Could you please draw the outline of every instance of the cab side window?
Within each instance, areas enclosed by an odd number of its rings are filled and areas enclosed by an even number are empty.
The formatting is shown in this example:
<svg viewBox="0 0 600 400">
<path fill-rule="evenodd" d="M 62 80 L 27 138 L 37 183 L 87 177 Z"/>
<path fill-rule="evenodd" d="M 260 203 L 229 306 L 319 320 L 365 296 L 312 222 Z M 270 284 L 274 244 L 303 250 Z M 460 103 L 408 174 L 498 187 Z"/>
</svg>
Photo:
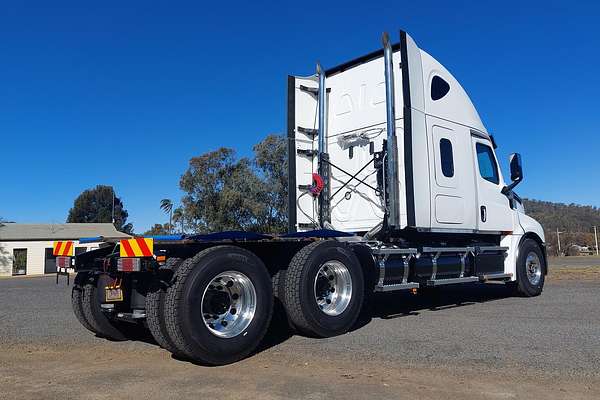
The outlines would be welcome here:
<svg viewBox="0 0 600 400">
<path fill-rule="evenodd" d="M 442 172 L 444 176 L 450 178 L 454 176 L 454 169 L 453 156 L 452 143 L 447 138 L 442 138 L 440 141 L 440 156 L 441 166 Z"/>
<path fill-rule="evenodd" d="M 479 171 L 482 178 L 490 182 L 495 184 L 499 184 L 499 177 L 498 170 L 495 159 L 493 154 L 493 150 L 488 146 L 481 143 L 476 143 L 476 149 L 479 168 Z"/>
<path fill-rule="evenodd" d="M 432 78 L 431 87 L 431 97 L 433 101 L 441 100 L 445 95 L 449 92 L 450 88 L 449 84 L 445 80 L 440 77 L 436 75 Z"/>
</svg>

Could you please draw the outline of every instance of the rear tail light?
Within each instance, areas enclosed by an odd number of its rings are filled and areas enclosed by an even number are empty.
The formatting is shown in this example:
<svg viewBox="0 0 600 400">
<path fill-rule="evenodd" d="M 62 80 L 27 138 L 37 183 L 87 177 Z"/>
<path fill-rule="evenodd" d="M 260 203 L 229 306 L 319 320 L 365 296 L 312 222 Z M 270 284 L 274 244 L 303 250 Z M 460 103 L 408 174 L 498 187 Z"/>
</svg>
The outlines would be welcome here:
<svg viewBox="0 0 600 400">
<path fill-rule="evenodd" d="M 117 262 L 117 269 L 118 271 L 127 272 L 137 272 L 141 271 L 141 259 L 139 258 L 119 258 Z"/>
<path fill-rule="evenodd" d="M 59 256 L 57 257 L 56 258 L 56 267 L 59 268 L 65 269 L 66 268 L 70 268 L 72 267 L 71 262 L 71 257 Z"/>
</svg>

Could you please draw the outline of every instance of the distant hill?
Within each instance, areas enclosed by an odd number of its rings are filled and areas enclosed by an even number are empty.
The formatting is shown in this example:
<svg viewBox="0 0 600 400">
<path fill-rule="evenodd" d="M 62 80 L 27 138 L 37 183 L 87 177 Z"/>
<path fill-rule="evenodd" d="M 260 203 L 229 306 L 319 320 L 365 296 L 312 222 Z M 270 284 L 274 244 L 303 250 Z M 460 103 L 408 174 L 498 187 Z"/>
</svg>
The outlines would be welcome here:
<svg viewBox="0 0 600 400">
<path fill-rule="evenodd" d="M 556 231 L 557 228 L 562 231 L 579 232 L 589 232 L 593 230 L 593 226 L 600 226 L 600 208 L 596 207 L 573 204 L 556 203 L 529 199 L 523 199 L 526 213 L 534 218 L 542 224 L 547 231 Z"/>
<path fill-rule="evenodd" d="M 594 246 L 593 226 L 597 226 L 600 234 L 600 208 L 592 206 L 586 206 L 574 204 L 555 203 L 551 202 L 528 199 L 523 199 L 526 213 L 533 218 L 542 224 L 546 235 L 546 241 L 553 246 L 557 246 L 556 233 L 557 228 L 561 233 L 560 237 L 563 250 L 570 244 Z"/>
</svg>

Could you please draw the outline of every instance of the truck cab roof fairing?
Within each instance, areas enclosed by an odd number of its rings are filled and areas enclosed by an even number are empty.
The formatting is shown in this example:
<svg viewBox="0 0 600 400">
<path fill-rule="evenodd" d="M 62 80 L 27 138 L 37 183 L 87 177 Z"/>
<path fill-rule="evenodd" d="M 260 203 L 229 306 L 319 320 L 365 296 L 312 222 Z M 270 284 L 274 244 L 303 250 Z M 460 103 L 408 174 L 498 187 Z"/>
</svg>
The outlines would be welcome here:
<svg viewBox="0 0 600 400">
<path fill-rule="evenodd" d="M 421 57 L 423 73 L 423 78 L 425 94 L 425 110 L 426 114 L 451 121 L 459 124 L 467 126 L 481 132 L 488 133 L 476 109 L 467 93 L 460 84 L 446 68 L 434 58 L 421 49 Z M 433 100 L 431 96 L 431 86 L 434 76 L 438 76 L 448 83 L 450 88 L 448 92 L 444 96 L 437 100 Z"/>
</svg>

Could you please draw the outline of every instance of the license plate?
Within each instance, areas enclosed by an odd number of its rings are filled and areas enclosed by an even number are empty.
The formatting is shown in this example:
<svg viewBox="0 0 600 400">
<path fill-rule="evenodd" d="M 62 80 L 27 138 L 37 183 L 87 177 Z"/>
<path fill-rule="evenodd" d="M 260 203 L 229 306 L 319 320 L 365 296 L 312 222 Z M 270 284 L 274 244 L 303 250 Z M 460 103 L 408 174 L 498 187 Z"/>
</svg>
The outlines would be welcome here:
<svg viewBox="0 0 600 400">
<path fill-rule="evenodd" d="M 116 302 L 123 301 L 123 292 L 121 288 L 108 288 L 108 286 L 105 290 L 105 301 L 108 302 Z"/>
</svg>

